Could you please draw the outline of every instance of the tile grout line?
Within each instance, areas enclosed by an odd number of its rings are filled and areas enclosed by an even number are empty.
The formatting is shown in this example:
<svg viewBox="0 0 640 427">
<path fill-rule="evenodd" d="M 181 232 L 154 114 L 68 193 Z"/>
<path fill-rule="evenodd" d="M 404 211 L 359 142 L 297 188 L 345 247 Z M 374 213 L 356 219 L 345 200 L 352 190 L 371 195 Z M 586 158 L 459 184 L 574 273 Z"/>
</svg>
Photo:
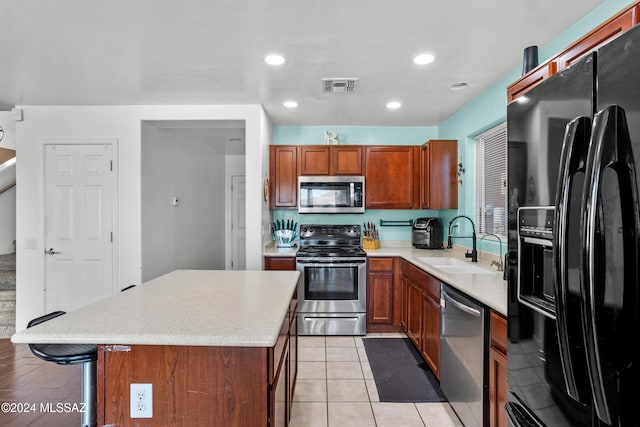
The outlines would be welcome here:
<svg viewBox="0 0 640 427">
<path fill-rule="evenodd" d="M 328 375 L 328 363 L 327 342 L 327 338 L 325 335 L 324 339 L 325 365 L 325 405 L 326 413 L 327 427 L 329 427 L 329 398 Z"/>
<path fill-rule="evenodd" d="M 362 374 L 364 381 L 366 391 L 367 389 L 367 394 L 369 398 L 369 402 L 370 408 L 374 422 L 375 426 L 377 427 L 378 424 L 377 421 L 373 407 L 372 397 L 367 384 L 367 380 L 364 377 L 364 369 L 362 368 L 362 364 L 363 362 L 361 358 L 360 354 L 357 350 L 357 345 L 356 347 L 356 351 L 360 362 L 360 366 Z M 364 342 L 362 342 L 362 347 L 366 355 L 366 351 L 364 346 Z M 362 337 L 358 338 L 362 341 Z M 367 358 L 367 364 L 368 362 L 368 356 Z"/>
</svg>

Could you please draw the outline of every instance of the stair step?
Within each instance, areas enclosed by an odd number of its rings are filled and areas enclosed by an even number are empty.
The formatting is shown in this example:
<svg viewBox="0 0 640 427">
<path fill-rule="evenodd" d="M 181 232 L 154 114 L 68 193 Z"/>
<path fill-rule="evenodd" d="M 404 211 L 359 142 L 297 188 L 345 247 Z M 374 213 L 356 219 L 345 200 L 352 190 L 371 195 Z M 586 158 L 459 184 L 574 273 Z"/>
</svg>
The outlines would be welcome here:
<svg viewBox="0 0 640 427">
<path fill-rule="evenodd" d="M 15 309 L 16 307 L 15 300 L 16 290 L 0 290 L 0 338 L 7 338 L 15 333 Z"/>
<path fill-rule="evenodd" d="M 10 254 L 4 254 L 0 255 L 0 271 L 3 270 L 15 270 L 16 266 L 16 256 L 15 252 Z"/>
<path fill-rule="evenodd" d="M 16 274 L 15 270 L 4 271 L 0 270 L 0 290 L 16 290 Z"/>
</svg>

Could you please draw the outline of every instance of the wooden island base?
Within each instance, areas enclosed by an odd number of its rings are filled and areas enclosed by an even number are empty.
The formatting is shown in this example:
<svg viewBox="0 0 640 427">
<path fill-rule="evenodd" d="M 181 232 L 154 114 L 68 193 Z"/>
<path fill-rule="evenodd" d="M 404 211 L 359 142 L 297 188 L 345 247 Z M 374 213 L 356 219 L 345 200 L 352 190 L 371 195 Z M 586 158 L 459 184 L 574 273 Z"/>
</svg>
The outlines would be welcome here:
<svg viewBox="0 0 640 427">
<path fill-rule="evenodd" d="M 137 426 L 180 425 L 206 426 L 221 425 L 265 425 L 267 417 L 268 394 L 267 373 L 267 348 L 235 347 L 133 346 L 106 346 L 101 346 L 98 365 L 98 425 Z M 130 383 L 153 383 L 153 417 L 148 419 L 140 418 L 130 419 Z"/>
</svg>

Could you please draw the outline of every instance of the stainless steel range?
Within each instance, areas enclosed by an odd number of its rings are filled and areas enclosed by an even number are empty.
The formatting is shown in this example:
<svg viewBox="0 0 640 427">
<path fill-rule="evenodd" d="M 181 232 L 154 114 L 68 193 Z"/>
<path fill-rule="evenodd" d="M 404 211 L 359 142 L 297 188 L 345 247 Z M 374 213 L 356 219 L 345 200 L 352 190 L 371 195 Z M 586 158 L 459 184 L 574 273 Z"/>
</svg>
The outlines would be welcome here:
<svg viewBox="0 0 640 427">
<path fill-rule="evenodd" d="M 298 289 L 298 333 L 302 335 L 366 335 L 366 253 L 361 246 L 361 229 L 359 225 L 300 225 L 300 247 L 296 255 L 297 270 L 301 273 Z"/>
</svg>

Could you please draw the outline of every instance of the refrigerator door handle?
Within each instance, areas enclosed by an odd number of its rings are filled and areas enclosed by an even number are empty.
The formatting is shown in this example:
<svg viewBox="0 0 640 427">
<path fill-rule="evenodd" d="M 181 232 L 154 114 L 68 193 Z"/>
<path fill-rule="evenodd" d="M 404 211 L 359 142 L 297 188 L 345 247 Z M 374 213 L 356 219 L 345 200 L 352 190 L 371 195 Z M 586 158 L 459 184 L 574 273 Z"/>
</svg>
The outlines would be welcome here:
<svg viewBox="0 0 640 427">
<path fill-rule="evenodd" d="M 568 293 L 568 273 L 567 252 L 574 249 L 569 247 L 568 237 L 569 231 L 568 223 L 569 213 L 569 203 L 571 199 L 571 192 L 576 191 L 581 195 L 583 188 L 574 188 L 574 175 L 579 172 L 584 174 L 591 129 L 591 119 L 585 116 L 580 116 L 568 123 L 566 127 L 560 161 L 560 168 L 556 194 L 554 218 L 553 251 L 556 320 L 557 324 L 557 335 L 559 346 L 561 364 L 568 395 L 576 401 L 582 402 L 579 395 L 573 363 L 578 355 L 572 355 L 572 349 L 569 332 L 568 321 L 572 316 L 580 316 L 579 312 L 569 314 Z"/>
<path fill-rule="evenodd" d="M 638 209 L 638 193 L 634 158 L 624 110 L 620 106 L 614 105 L 605 108 L 595 115 L 585 177 L 585 189 L 582 200 L 583 230 L 583 253 L 581 273 L 582 300 L 585 328 L 584 332 L 585 350 L 595 409 L 598 417 L 609 426 L 618 417 L 617 410 L 613 404 L 615 396 L 608 396 L 606 382 L 620 381 L 611 377 L 613 368 L 617 374 L 632 362 L 633 355 L 619 354 L 616 361 L 612 362 L 603 359 L 604 355 L 600 347 L 601 339 L 612 332 L 599 330 L 599 318 L 602 314 L 604 284 L 597 263 L 605 254 L 599 252 L 599 224 L 602 214 L 598 208 L 601 198 L 601 188 L 603 173 L 608 168 L 617 174 L 620 194 L 618 196 L 621 204 L 622 238 L 624 265 L 624 308 L 636 310 L 638 274 L 640 219 Z M 636 313 L 626 314 L 633 319 Z M 618 383 L 616 389 L 622 384 Z M 633 337 L 627 338 L 633 341 Z"/>
</svg>

